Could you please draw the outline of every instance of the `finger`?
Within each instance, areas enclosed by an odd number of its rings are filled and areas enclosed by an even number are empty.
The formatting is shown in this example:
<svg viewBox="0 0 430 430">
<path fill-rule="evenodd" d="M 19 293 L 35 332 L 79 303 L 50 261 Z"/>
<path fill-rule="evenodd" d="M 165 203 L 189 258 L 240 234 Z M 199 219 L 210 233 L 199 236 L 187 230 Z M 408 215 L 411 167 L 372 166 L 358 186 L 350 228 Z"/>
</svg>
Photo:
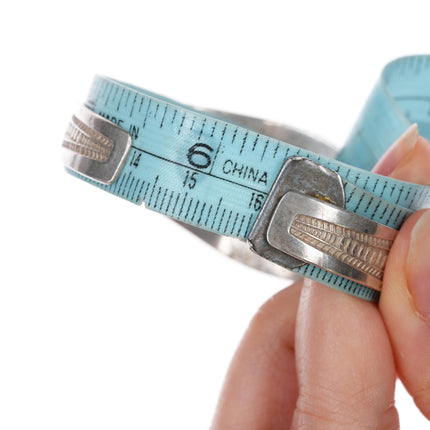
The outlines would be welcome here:
<svg viewBox="0 0 430 430">
<path fill-rule="evenodd" d="M 268 429 L 272 430 L 289 428 L 297 397 L 297 379 L 295 370 L 294 347 L 294 337 L 296 316 L 302 281 L 295 284 L 280 292 L 262 306 L 252 321 L 231 363 L 221 395 L 213 423 L 212 428 L 226 430 L 232 429 L 239 430 Z"/>
<path fill-rule="evenodd" d="M 396 239 L 387 261 L 381 298 L 380 307 L 393 347 L 397 370 L 399 375 L 408 391 L 414 399 L 416 404 L 425 416 L 430 419 L 430 245 L 428 239 L 430 235 L 430 211 L 426 210 L 415 214 L 408 219 Z"/>
<path fill-rule="evenodd" d="M 376 164 L 372 170 L 376 173 L 385 176 L 389 176 L 398 165 L 400 165 L 414 147 L 419 137 L 418 127 L 417 124 L 412 124 L 391 146 Z"/>
<path fill-rule="evenodd" d="M 427 185 L 430 179 L 429 165 L 430 155 L 430 144 L 425 138 L 419 135 L 417 125 L 413 123 L 405 132 L 391 147 L 375 166 L 373 171 L 380 174 L 404 181 Z"/>
<path fill-rule="evenodd" d="M 386 265 L 383 286 L 380 303 L 380 309 L 392 343 L 398 373 L 406 388 L 413 397 L 417 406 L 426 417 L 430 419 L 430 240 L 430 211 L 420 211 L 409 218 L 400 231 L 389 254 Z M 420 136 L 389 175 L 397 179 L 410 181 L 430 186 L 430 143 Z"/>
<path fill-rule="evenodd" d="M 314 282 L 306 282 L 303 288 L 298 317 L 296 343 L 297 368 L 299 384 L 299 397 L 294 418 L 294 428 L 329 428 L 336 423 L 339 428 L 351 428 L 365 426 L 373 428 L 398 428 L 398 417 L 394 406 L 395 370 L 392 352 L 381 317 L 376 307 L 359 299 L 340 293 Z M 414 125 L 393 144 L 391 148 L 376 167 L 379 173 L 390 174 L 404 168 L 404 160 L 415 147 L 418 137 L 418 128 Z"/>
<path fill-rule="evenodd" d="M 394 406 L 395 370 L 391 349 L 382 320 L 375 305 L 311 281 L 306 281 L 303 287 L 297 320 L 296 345 L 296 363 L 299 386 L 299 396 L 293 422 L 293 429 L 360 429 L 365 428 L 392 429 L 398 428 L 398 416 Z"/>
</svg>

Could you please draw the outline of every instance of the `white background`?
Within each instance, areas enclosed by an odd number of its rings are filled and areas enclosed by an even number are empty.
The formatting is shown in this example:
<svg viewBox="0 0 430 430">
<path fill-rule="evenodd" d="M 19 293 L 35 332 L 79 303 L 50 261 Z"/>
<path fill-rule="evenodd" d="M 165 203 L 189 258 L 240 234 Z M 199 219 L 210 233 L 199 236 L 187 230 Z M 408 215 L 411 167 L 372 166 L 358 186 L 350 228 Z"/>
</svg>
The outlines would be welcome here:
<svg viewBox="0 0 430 430">
<path fill-rule="evenodd" d="M 62 137 L 69 118 L 85 97 L 94 73 L 104 74 L 150 89 L 186 103 L 212 107 L 277 120 L 321 136 L 336 145 L 342 145 L 384 64 L 395 57 L 429 51 L 428 1 L 383 2 L 299 1 L 292 2 L 176 1 L 11 1 L 2 6 L 0 21 L 1 52 L 0 133 L 1 142 L 0 377 L 0 429 L 159 429 L 178 428 L 197 429 L 208 428 L 228 363 L 253 313 L 266 300 L 286 282 L 252 271 L 216 253 L 164 217 L 103 192 L 66 174 L 59 159 Z M 398 404 L 404 428 L 423 429 L 429 426 L 399 387 Z"/>
</svg>

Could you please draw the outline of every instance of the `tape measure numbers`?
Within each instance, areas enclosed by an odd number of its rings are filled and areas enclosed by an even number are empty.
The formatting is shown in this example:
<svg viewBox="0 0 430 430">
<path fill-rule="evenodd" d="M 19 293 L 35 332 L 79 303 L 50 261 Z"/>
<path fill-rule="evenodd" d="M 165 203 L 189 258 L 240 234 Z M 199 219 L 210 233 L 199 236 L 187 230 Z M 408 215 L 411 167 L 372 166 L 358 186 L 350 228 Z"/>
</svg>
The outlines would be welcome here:
<svg viewBox="0 0 430 430">
<path fill-rule="evenodd" d="M 430 132 L 428 104 L 430 100 L 430 59 L 426 57 L 412 57 L 395 61 L 385 69 L 381 80 L 374 91 L 351 139 L 339 156 L 342 161 L 334 160 L 258 132 L 212 114 L 200 111 L 130 85 L 104 77 L 95 77 L 86 104 L 88 109 L 127 132 L 131 139 L 130 150 L 118 169 L 118 175 L 112 183 L 104 184 L 75 172 L 74 174 L 116 195 L 189 224 L 223 235 L 247 240 L 256 221 L 286 160 L 296 157 L 306 158 L 336 173 L 342 180 L 346 210 L 396 230 L 412 212 L 429 204 L 430 192 L 428 187 L 398 181 L 376 175 L 353 166 L 357 164 L 366 169 L 370 168 L 396 137 L 413 121 L 418 122 L 422 134 Z M 363 298 L 376 301 L 379 293 L 373 289 L 310 264 L 306 264 L 294 270 L 301 274 Z M 92 153 L 88 156 L 88 143 L 82 144 L 79 149 L 68 147 L 67 152 L 84 164 L 90 159 L 98 165 L 107 162 L 98 160 L 109 149 L 109 143 L 103 143 L 103 126 L 99 135 L 93 134 Z M 77 141 L 78 124 L 75 131 L 69 133 L 66 142 Z"/>
</svg>

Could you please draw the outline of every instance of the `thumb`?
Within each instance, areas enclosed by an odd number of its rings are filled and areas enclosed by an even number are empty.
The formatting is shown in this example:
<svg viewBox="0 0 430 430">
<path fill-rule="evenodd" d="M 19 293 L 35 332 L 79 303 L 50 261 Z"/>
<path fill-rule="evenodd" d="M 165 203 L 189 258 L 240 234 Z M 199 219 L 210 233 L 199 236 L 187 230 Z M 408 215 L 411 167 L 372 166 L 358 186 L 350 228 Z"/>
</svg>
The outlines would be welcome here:
<svg viewBox="0 0 430 430">
<path fill-rule="evenodd" d="M 426 417 L 430 420 L 430 239 L 430 210 L 422 210 L 412 215 L 403 226 L 398 234 L 388 257 L 385 269 L 381 297 L 379 306 L 391 340 L 398 374 L 408 391 L 414 399 L 417 406 Z M 387 173 L 393 178 L 410 181 L 430 186 L 430 142 L 416 135 L 415 143 L 407 142 L 408 150 L 394 169 Z M 406 148 L 400 144 L 392 150 L 391 157 L 395 157 Z M 382 169 L 390 167 L 388 162 Z"/>
<path fill-rule="evenodd" d="M 403 226 L 396 239 L 387 261 L 380 303 L 380 309 L 387 327 L 393 348 L 397 371 L 406 388 L 423 414 L 430 420 L 430 240 L 430 210 L 425 210 L 412 215 Z"/>
</svg>

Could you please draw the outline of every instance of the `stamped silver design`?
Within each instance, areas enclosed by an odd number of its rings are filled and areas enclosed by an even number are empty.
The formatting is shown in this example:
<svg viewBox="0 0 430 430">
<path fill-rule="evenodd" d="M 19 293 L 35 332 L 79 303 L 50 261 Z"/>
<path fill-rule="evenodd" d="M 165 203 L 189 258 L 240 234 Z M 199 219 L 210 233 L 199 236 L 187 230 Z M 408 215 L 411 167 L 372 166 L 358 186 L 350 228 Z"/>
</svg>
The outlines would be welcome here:
<svg viewBox="0 0 430 430">
<path fill-rule="evenodd" d="M 281 251 L 322 268 L 330 272 L 335 273 L 380 291 L 386 258 L 396 235 L 397 231 L 322 200 L 299 193 L 291 191 L 283 196 L 275 210 L 267 232 L 267 239 L 270 245 Z"/>
<path fill-rule="evenodd" d="M 78 154 L 99 162 L 107 162 L 114 146 L 112 139 L 105 136 L 93 129 L 73 115 L 66 131 L 62 146 Z"/>
<path fill-rule="evenodd" d="M 83 107 L 72 118 L 66 131 L 63 143 L 63 161 L 67 167 L 89 178 L 102 183 L 108 185 L 115 181 L 119 175 L 125 162 L 131 146 L 131 136 L 125 131 L 110 121 L 95 113 L 89 109 Z"/>
<path fill-rule="evenodd" d="M 389 251 L 392 245 L 393 241 L 355 230 L 330 222 L 302 214 L 297 214 L 293 220 L 289 231 L 291 235 L 305 243 L 349 265 L 378 279 L 382 280 L 385 263 Z"/>
</svg>

